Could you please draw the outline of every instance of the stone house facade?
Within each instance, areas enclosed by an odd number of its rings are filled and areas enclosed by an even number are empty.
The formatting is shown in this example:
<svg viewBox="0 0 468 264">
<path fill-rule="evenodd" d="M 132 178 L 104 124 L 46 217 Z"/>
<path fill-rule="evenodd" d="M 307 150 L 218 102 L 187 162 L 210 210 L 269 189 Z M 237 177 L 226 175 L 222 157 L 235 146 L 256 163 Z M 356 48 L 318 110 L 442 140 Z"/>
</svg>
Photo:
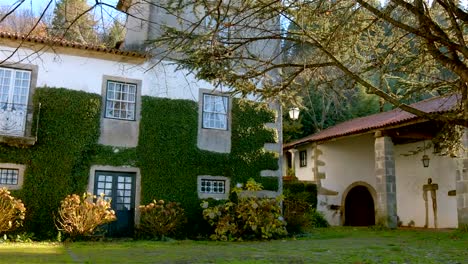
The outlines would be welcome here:
<svg viewBox="0 0 468 264">
<path fill-rule="evenodd" d="M 76 170 L 85 170 L 77 179 L 63 179 L 86 183 L 68 190 L 98 194 L 103 193 L 111 197 L 118 219 L 111 232 L 116 235 L 128 235 L 139 220 L 138 205 L 157 199 L 180 201 L 192 217 L 199 215 L 199 198 L 227 199 L 231 186 L 250 177 L 265 181 L 270 196 L 281 192 L 281 108 L 276 102 L 254 102 L 242 103 L 240 99 L 231 97 L 226 88 L 216 88 L 207 82 L 195 79 L 194 75 L 186 71 L 176 71 L 176 66 L 170 61 L 162 61 L 150 54 L 128 50 L 149 37 L 131 30 L 133 20 L 129 18 L 127 22 L 128 34 L 124 45 L 126 49 L 111 49 L 52 39 L 0 32 L 0 96 L 0 147 L 4 153 L 0 155 L 0 186 L 13 190 L 25 201 L 26 207 L 34 207 L 31 189 L 38 193 L 36 197 L 52 197 L 47 209 L 31 209 L 33 215 L 39 215 L 44 210 L 43 221 L 53 228 L 53 217 L 50 211 L 57 207 L 63 193 L 55 195 L 46 194 L 46 190 L 54 190 L 52 186 L 36 189 L 33 180 L 42 169 L 36 155 L 48 144 L 45 118 L 51 109 L 35 99 L 42 88 L 85 92 L 100 97 L 98 136 L 96 142 L 88 141 L 90 148 L 77 154 L 81 157 L 79 161 L 51 160 L 44 161 L 66 167 L 71 162 L 72 169 L 63 173 L 77 174 Z M 243 149 L 242 145 L 232 140 L 249 140 L 250 135 L 240 134 L 250 125 L 234 112 L 243 114 L 251 110 L 247 105 L 263 104 L 263 121 L 252 118 L 252 129 L 269 134 L 259 149 Z M 44 177 L 44 185 L 51 184 L 54 172 L 41 171 Z M 41 225 L 35 217 L 29 229 L 34 232 Z M 151 108 L 161 109 L 163 113 L 144 111 Z M 163 123 L 155 127 L 152 120 Z M 248 162 L 241 157 L 250 154 Z M 20 153 L 22 158 L 15 157 L 16 153 Z"/>
</svg>

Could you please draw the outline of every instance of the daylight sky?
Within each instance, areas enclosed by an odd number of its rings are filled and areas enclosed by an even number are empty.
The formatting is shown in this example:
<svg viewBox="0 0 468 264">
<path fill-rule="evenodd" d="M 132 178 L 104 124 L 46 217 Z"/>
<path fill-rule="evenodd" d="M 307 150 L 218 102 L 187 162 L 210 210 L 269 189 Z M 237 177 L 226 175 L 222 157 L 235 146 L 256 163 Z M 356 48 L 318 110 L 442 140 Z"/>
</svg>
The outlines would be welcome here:
<svg viewBox="0 0 468 264">
<path fill-rule="evenodd" d="M 32 9 L 35 15 L 39 15 L 44 9 L 46 7 L 50 0 L 24 0 L 24 1 L 21 6 L 21 8 L 26 9 Z M 21 2 L 21 0 L 0 0 L 0 7 L 12 7 L 17 5 L 17 3 Z M 117 4 L 118 0 L 101 0 L 102 2 L 107 3 L 114 6 Z M 110 15 L 115 15 L 115 10 L 113 14 L 112 10 L 106 10 L 103 12 L 105 16 Z M 52 0 L 52 4 L 50 8 L 50 14 L 51 14 L 54 8 L 56 2 L 60 1 L 58 0 Z M 95 3 L 95 0 L 88 0 L 88 3 L 91 5 Z M 102 12 L 100 11 L 102 10 L 98 9 L 94 11 L 97 12 Z"/>
</svg>

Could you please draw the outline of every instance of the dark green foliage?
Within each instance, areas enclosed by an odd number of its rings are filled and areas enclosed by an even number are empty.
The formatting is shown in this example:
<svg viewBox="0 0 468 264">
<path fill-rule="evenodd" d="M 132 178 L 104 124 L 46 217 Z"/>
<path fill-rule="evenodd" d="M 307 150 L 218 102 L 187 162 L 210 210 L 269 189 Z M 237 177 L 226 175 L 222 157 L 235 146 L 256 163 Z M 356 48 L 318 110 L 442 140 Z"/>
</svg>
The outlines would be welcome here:
<svg viewBox="0 0 468 264">
<path fill-rule="evenodd" d="M 287 229 L 289 233 L 300 233 L 305 231 L 311 227 L 322 227 L 328 224 L 321 214 L 315 210 L 317 205 L 317 188 L 316 184 L 297 181 L 293 181 L 289 182 L 285 182 L 283 186 L 284 194 L 285 198 L 283 203 L 284 207 L 284 216 L 287 223 Z"/>
<path fill-rule="evenodd" d="M 24 184 L 22 190 L 16 192 L 24 202 L 27 209 L 25 229 L 34 232 L 39 238 L 49 236 L 54 232 L 53 212 L 57 211 L 60 202 L 66 195 L 77 192 L 82 193 L 87 183 L 89 170 L 90 154 L 95 147 L 99 134 L 99 119 L 101 98 L 97 95 L 57 88 L 42 88 L 36 90 L 34 97 L 34 105 L 42 104 L 39 120 L 38 140 L 32 148 L 23 149 L 0 145 L 0 161 L 18 163 L 27 165 Z M 37 118 L 37 111 L 34 117 Z"/>
<path fill-rule="evenodd" d="M 312 209 L 310 213 L 311 227 L 316 228 L 328 227 L 330 226 L 328 222 L 325 218 L 323 214 L 315 209 Z"/>
<path fill-rule="evenodd" d="M 276 190 L 278 186 L 276 178 L 260 177 L 260 170 L 277 169 L 277 158 L 274 154 L 263 151 L 263 143 L 275 141 L 273 132 L 264 128 L 264 123 L 273 121 L 274 115 L 265 105 L 235 100 L 232 112 L 232 150 L 230 154 L 221 154 L 197 149 L 198 103 L 191 101 L 143 97 L 139 144 L 137 148 L 120 148 L 98 145 L 101 99 L 99 95 L 56 88 L 41 88 L 36 90 L 34 97 L 35 104 L 42 103 L 39 122 L 38 141 L 33 147 L 24 149 L 0 145 L 0 162 L 7 162 L 23 164 L 27 166 L 23 188 L 13 194 L 23 200 L 27 209 L 25 229 L 30 232 L 34 232 L 38 238 L 53 237 L 56 230 L 53 220 L 53 212 L 57 211 L 61 200 L 71 193 L 80 194 L 84 192 L 88 182 L 90 165 L 95 164 L 118 166 L 133 166 L 141 168 L 142 182 L 141 204 L 148 204 L 154 197 L 181 203 L 186 212 L 190 222 L 190 232 L 199 232 L 206 223 L 202 223 L 201 211 L 197 194 L 197 175 L 223 175 L 231 178 L 232 186 L 251 177 L 262 183 L 265 189 Z"/>
<path fill-rule="evenodd" d="M 142 176 L 142 203 L 147 204 L 155 197 L 165 200 L 179 202 L 184 208 L 189 220 L 190 232 L 198 233 L 204 224 L 202 220 L 197 191 L 197 175 L 223 175 L 231 178 L 231 184 L 234 185 L 239 182 L 244 182 L 249 178 L 253 178 L 273 190 L 277 190 L 277 179 L 273 179 L 276 184 L 269 178 L 260 176 L 260 171 L 264 169 L 277 169 L 277 159 L 272 153 L 264 153 L 262 149 L 265 142 L 274 142 L 274 133 L 265 129 L 264 123 L 273 121 L 273 114 L 264 106 L 242 101 L 235 100 L 232 111 L 232 145 L 230 154 L 223 154 L 204 151 L 197 148 L 198 110 L 198 103 L 186 100 L 176 100 L 157 98 L 143 97 L 142 114 L 139 142 L 137 149 L 138 163 Z"/>
<path fill-rule="evenodd" d="M 283 187 L 284 194 L 286 199 L 296 199 L 303 200 L 310 204 L 312 208 L 317 208 L 317 186 L 315 183 L 311 183 L 298 181 L 293 181 L 289 182 L 284 182 Z"/>
</svg>

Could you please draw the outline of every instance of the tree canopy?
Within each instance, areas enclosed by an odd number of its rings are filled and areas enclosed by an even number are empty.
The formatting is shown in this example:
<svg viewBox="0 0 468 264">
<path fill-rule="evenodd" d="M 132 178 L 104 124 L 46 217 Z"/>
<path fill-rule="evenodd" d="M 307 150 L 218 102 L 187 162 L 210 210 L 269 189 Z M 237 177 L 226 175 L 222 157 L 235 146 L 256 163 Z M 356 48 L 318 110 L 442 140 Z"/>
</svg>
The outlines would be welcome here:
<svg viewBox="0 0 468 264">
<path fill-rule="evenodd" d="M 53 36 L 66 39 L 66 40 L 83 43 L 98 43 L 98 37 L 94 28 L 97 23 L 89 12 L 93 9 L 87 4 L 86 0 L 59 0 L 56 4 L 53 14 L 53 19 L 51 23 L 50 34 Z"/>
<path fill-rule="evenodd" d="M 419 116 L 448 123 L 468 126 L 468 95 L 467 91 L 468 73 L 466 37 L 467 10 L 456 1 L 434 0 L 431 5 L 423 0 L 408 1 L 392 0 L 382 7 L 380 1 L 320 0 L 287 1 L 271 0 L 247 0 L 243 1 L 225 0 L 201 1 L 171 0 L 153 5 L 178 18 L 182 26 L 164 27 L 164 34 L 154 40 L 154 45 L 168 47 L 159 55 L 175 60 L 186 69 L 193 70 L 199 78 L 234 87 L 234 91 L 241 94 L 255 93 L 265 97 L 279 97 L 283 100 L 301 104 L 298 99 L 311 81 L 322 84 L 327 83 L 337 91 L 343 91 L 350 87 L 360 86 L 369 94 L 375 95 L 397 107 Z M 462 96 L 460 102 L 454 113 L 426 113 L 409 106 L 409 102 L 429 96 L 440 95 L 457 92 Z M 266 57 L 257 52 L 271 47 L 275 42 L 284 47 Z M 302 50 L 300 56 L 288 56 L 299 46 Z M 205 22 L 208 17 L 216 21 L 209 28 Z M 186 10 L 191 10 L 193 17 L 187 17 Z M 284 30 L 287 24 L 290 30 Z"/>
<path fill-rule="evenodd" d="M 336 94 L 340 99 L 348 93 L 349 89 L 357 89 L 378 97 L 382 101 L 424 118 L 468 127 L 468 48 L 466 44 L 468 15 L 467 9 L 456 0 L 390 0 L 383 6 L 379 0 L 300 0 L 296 1 L 280 0 L 167 0 L 163 1 L 145 0 L 122 0 L 118 3 L 129 16 L 135 15 L 128 11 L 145 2 L 151 10 L 158 9 L 161 14 L 173 16 L 178 24 L 165 24 L 168 20 L 151 17 L 154 21 L 142 21 L 160 33 L 150 40 L 159 61 L 165 59 L 175 60 L 180 67 L 192 71 L 198 78 L 233 87 L 233 92 L 243 95 L 254 94 L 267 98 L 280 98 L 284 104 L 307 105 L 302 98 L 310 92 L 327 91 L 327 95 Z M 110 3 L 104 0 L 98 0 L 90 7 L 85 0 L 59 0 L 55 8 L 52 32 L 80 42 L 93 42 L 96 37 L 91 29 L 95 22 L 90 15 L 91 10 L 100 6 L 111 7 Z M 455 110 L 449 113 L 429 113 L 410 107 L 409 103 L 428 97 L 458 92 L 461 98 Z"/>
</svg>

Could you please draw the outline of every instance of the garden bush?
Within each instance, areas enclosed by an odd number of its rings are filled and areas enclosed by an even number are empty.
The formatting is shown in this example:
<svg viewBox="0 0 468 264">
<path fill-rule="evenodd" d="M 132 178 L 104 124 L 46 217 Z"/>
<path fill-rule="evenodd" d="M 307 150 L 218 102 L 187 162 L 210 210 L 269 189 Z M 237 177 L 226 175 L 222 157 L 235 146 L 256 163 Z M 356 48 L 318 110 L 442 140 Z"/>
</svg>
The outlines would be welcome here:
<svg viewBox="0 0 468 264">
<path fill-rule="evenodd" d="M 184 210 L 179 203 L 173 202 L 165 203 L 164 199 L 158 201 L 154 200 L 153 202 L 147 205 L 141 205 L 139 208 L 141 213 L 140 222 L 138 229 L 138 236 L 144 238 L 156 238 L 161 239 L 168 236 L 178 236 L 181 229 L 187 221 Z"/>
<path fill-rule="evenodd" d="M 0 188 L 0 234 L 8 232 L 13 230 L 21 226 L 25 217 L 26 207 L 25 209 L 24 205 L 21 200 L 17 199 L 10 195 L 10 192 L 5 188 Z"/>
<path fill-rule="evenodd" d="M 91 236 L 95 233 L 98 226 L 111 222 L 116 220 L 115 212 L 111 209 L 111 202 L 105 200 L 103 195 L 97 197 L 85 192 L 83 196 L 75 195 L 77 194 L 68 195 L 65 199 L 61 201 L 61 205 L 59 209 L 59 214 L 56 220 L 58 229 L 69 235 L 72 238 L 83 238 Z"/>
<path fill-rule="evenodd" d="M 323 214 L 315 209 L 316 208 L 312 208 L 310 214 L 309 214 L 311 221 L 311 227 L 316 228 L 328 227 L 330 226 L 328 222 L 325 218 Z"/>
<path fill-rule="evenodd" d="M 209 202 L 205 201 L 200 205 L 204 208 L 203 213 L 203 217 L 215 228 L 214 232 L 211 236 L 212 239 L 225 241 L 265 239 L 273 239 L 282 237 L 287 235 L 286 224 L 281 214 L 281 208 L 280 206 L 281 198 L 274 199 L 268 198 L 261 198 L 251 195 L 242 195 L 242 188 L 234 188 L 228 201 L 223 204 L 209 207 Z M 260 191 L 262 186 L 251 179 L 247 182 L 245 191 Z"/>
<path fill-rule="evenodd" d="M 317 189 L 315 184 L 311 183 L 296 181 L 292 181 L 284 184 L 284 194 L 285 198 L 283 203 L 284 209 L 284 216 L 287 223 L 287 229 L 289 233 L 299 233 L 307 231 L 307 229 L 315 227 L 327 227 L 328 223 L 320 212 L 316 211 L 317 197 Z"/>
</svg>

